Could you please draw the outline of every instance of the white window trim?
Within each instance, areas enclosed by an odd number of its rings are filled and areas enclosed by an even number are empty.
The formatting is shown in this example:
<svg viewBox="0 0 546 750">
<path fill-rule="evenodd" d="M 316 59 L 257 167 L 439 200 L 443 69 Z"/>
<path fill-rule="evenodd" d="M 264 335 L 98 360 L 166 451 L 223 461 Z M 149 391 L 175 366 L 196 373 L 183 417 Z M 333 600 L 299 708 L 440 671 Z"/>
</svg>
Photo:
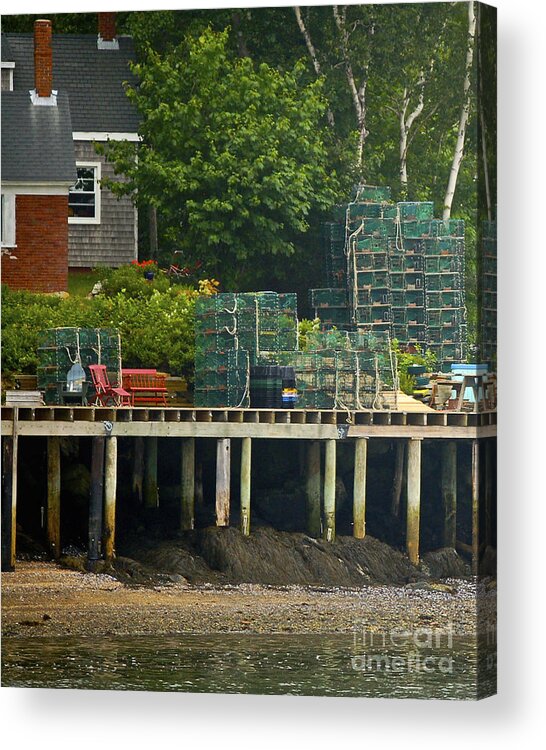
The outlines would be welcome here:
<svg viewBox="0 0 546 750">
<path fill-rule="evenodd" d="M 76 168 L 92 167 L 95 168 L 95 218 L 86 217 L 68 216 L 68 224 L 81 225 L 99 225 L 101 222 L 101 188 L 100 184 L 101 176 L 101 162 L 76 161 Z M 69 192 L 69 200 L 70 198 L 70 190 Z"/>
<path fill-rule="evenodd" d="M 138 133 L 130 132 L 119 132 L 97 131 L 74 131 L 72 135 L 74 141 L 123 141 L 138 142 L 142 140 Z"/>
<path fill-rule="evenodd" d="M 2 193 L 2 209 L 1 223 L 2 221 L 1 233 L 2 237 L 1 246 L 7 248 L 16 248 L 16 219 L 15 215 L 16 207 L 16 198 L 14 194 L 10 194 Z"/>
<path fill-rule="evenodd" d="M 1 65 L 1 69 L 6 70 L 6 68 L 9 72 L 9 86 L 8 91 L 13 91 L 13 77 L 14 73 L 15 63 L 11 62 L 6 62 L 2 61 Z"/>
</svg>

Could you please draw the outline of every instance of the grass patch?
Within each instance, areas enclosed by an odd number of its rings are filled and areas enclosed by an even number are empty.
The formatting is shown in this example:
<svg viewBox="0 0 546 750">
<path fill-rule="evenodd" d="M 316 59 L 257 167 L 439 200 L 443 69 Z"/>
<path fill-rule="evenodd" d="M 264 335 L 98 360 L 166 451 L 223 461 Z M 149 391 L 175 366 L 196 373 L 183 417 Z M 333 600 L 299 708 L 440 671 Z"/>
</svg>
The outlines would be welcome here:
<svg viewBox="0 0 546 750">
<path fill-rule="evenodd" d="M 104 269 L 93 269 L 95 270 L 80 272 L 82 271 L 69 271 L 68 276 L 68 291 L 70 295 L 84 297 L 90 293 L 95 283 L 100 280 L 104 275 Z"/>
</svg>

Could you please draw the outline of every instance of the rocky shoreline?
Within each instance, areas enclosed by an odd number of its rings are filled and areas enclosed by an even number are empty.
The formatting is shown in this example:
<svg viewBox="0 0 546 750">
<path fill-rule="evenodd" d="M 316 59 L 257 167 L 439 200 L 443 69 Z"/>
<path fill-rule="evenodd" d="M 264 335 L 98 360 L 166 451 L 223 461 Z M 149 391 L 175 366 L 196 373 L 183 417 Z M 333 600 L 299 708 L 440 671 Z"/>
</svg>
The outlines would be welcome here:
<svg viewBox="0 0 546 750">
<path fill-rule="evenodd" d="M 209 583 L 191 584 L 181 577 L 146 585 L 130 585 L 111 575 L 82 572 L 65 568 L 51 561 L 18 561 L 15 572 L 2 574 L 2 637 L 116 636 L 238 632 L 261 633 L 325 633 L 348 632 L 364 628 L 370 631 L 384 631 L 394 628 L 420 628 L 443 629 L 452 627 L 455 635 L 474 635 L 479 621 L 495 614 L 496 588 L 494 580 L 445 579 L 440 582 L 429 580 L 414 581 L 403 585 L 366 585 L 355 587 L 300 585 L 279 586 L 249 583 L 214 585 Z"/>
</svg>

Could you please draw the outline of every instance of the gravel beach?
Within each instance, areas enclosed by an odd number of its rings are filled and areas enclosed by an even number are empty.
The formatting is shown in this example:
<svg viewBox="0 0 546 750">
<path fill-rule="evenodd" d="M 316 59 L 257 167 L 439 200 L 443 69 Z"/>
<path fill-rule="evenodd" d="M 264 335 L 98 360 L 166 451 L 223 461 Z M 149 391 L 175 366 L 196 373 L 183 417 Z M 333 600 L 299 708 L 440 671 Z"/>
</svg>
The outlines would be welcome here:
<svg viewBox="0 0 546 750">
<path fill-rule="evenodd" d="M 216 586 L 211 584 L 191 585 L 185 581 L 151 586 L 130 586 L 109 575 L 86 573 L 63 568 L 52 562 L 18 560 L 15 572 L 2 574 L 2 635 L 32 637 L 136 635 L 239 632 L 264 633 L 325 633 L 350 632 L 360 628 L 383 631 L 393 628 L 452 628 L 455 635 L 475 634 L 477 621 L 495 612 L 496 590 L 494 582 L 450 579 L 437 583 L 417 583 L 404 586 L 368 585 L 358 587 L 276 586 L 249 584 Z"/>
</svg>

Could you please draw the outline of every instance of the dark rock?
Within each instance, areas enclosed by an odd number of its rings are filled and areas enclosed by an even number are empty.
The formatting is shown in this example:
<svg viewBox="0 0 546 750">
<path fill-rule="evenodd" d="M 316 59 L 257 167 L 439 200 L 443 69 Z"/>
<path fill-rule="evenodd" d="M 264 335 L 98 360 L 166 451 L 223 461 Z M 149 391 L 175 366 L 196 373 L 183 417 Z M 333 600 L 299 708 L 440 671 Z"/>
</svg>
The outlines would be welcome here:
<svg viewBox="0 0 546 750">
<path fill-rule="evenodd" d="M 434 579 L 466 577 L 470 575 L 470 570 L 468 565 L 458 554 L 454 548 L 444 547 L 424 554 L 422 558 L 422 569 Z"/>
</svg>

